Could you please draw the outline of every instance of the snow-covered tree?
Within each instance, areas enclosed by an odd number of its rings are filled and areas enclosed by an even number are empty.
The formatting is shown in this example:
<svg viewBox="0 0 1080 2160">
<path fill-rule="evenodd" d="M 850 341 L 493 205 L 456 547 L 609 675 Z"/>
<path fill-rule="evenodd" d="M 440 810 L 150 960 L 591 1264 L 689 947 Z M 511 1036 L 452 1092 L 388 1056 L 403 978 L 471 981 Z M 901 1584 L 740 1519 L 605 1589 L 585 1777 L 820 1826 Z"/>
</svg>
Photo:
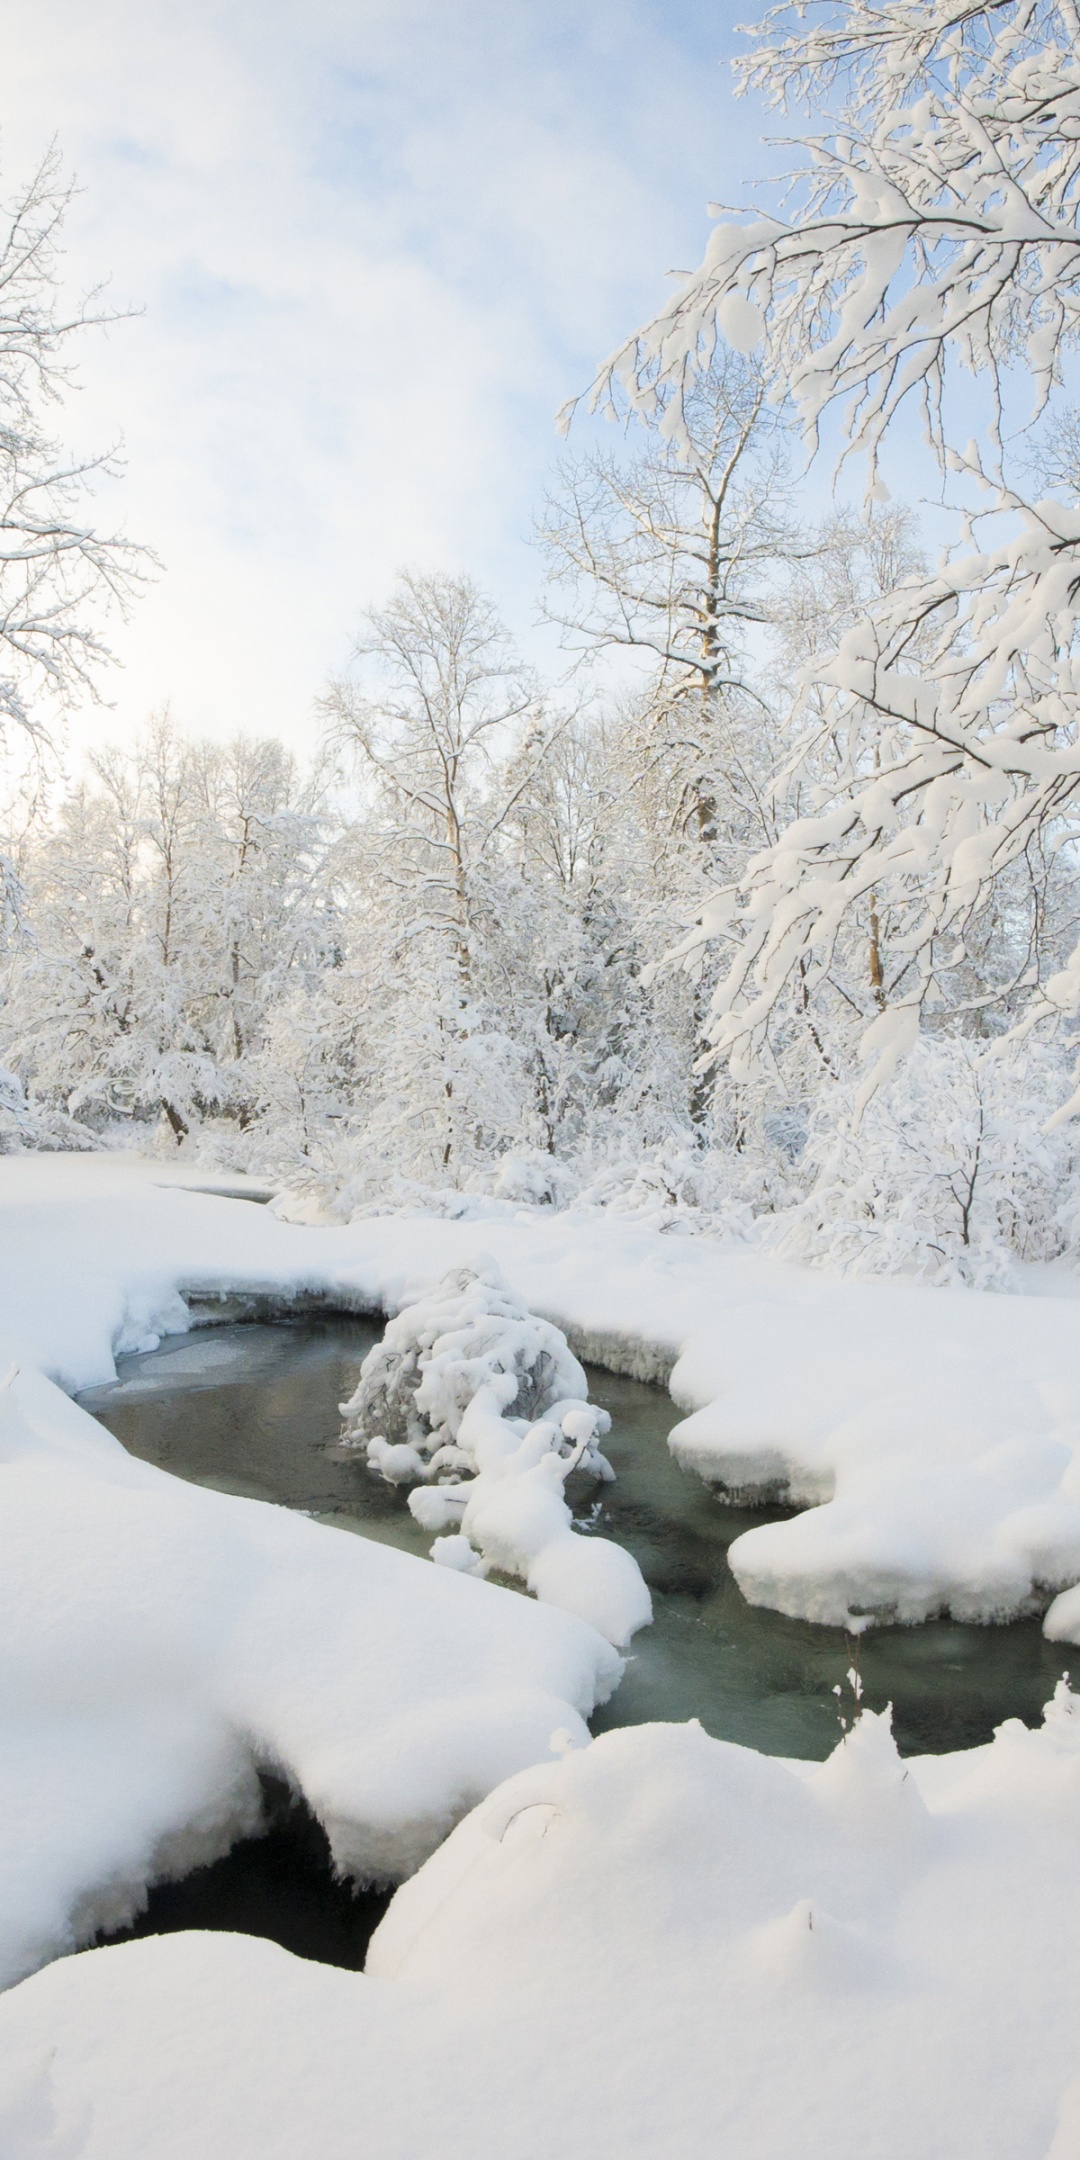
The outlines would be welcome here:
<svg viewBox="0 0 1080 2160">
<path fill-rule="evenodd" d="M 670 925 L 653 882 L 650 839 L 631 780 L 624 733 L 617 720 L 595 713 L 580 717 L 563 731 L 517 801 L 508 828 L 505 920 L 515 922 L 515 1007 L 532 1089 L 528 1138 L 549 1154 L 593 1160 L 609 1151 L 613 1121 L 629 1148 L 657 1145 L 685 1128 L 690 1115 L 694 1029 L 693 1001 L 685 984 L 646 984 L 647 965 L 659 954 Z"/>
<path fill-rule="evenodd" d="M 25 921 L 8 959 L 1 1026 L 8 1060 L 38 1098 L 98 1127 L 115 1117 L 164 1118 L 176 1142 L 209 1115 L 247 1124 L 259 1104 L 268 1016 L 292 979 L 320 966 L 327 927 L 325 893 L 314 872 L 326 849 L 319 821 L 319 781 L 303 783 L 278 744 L 191 745 L 161 715 L 133 751 L 105 750 L 91 760 L 90 771 L 21 847 Z"/>
<path fill-rule="evenodd" d="M 744 77 L 779 102 L 821 106 L 834 89 L 842 98 L 835 119 L 803 141 L 807 159 L 783 214 L 720 222 L 703 265 L 656 320 L 623 348 L 605 375 L 647 415 L 663 404 L 674 430 L 718 338 L 755 356 L 775 396 L 791 400 L 813 447 L 824 417 L 840 403 L 843 454 L 865 448 L 874 493 L 881 439 L 906 399 L 920 401 L 932 444 L 960 484 L 964 529 L 951 557 L 931 575 L 913 574 L 873 605 L 831 652 L 810 655 L 785 779 L 810 772 L 814 790 L 802 813 L 708 907 L 681 952 L 692 968 L 715 937 L 730 957 L 713 1003 L 714 1050 L 745 1071 L 757 1057 L 779 999 L 797 975 L 812 994 L 830 976 L 839 939 L 871 901 L 890 910 L 889 963 L 863 1047 L 874 1057 L 868 1086 L 889 1075 L 934 1000 L 949 1000 L 949 970 L 969 970 L 971 937 L 1000 879 L 1070 843 L 1080 765 L 1076 689 L 1080 525 L 1075 507 L 1052 498 L 1032 504 L 1004 477 L 992 430 L 985 454 L 949 443 L 950 385 L 957 367 L 984 376 L 1000 422 L 1004 371 L 1021 365 L 1031 376 L 1036 404 L 1050 395 L 1080 316 L 1077 12 L 1071 6 L 1016 0 L 964 6 L 843 3 L 778 8 L 765 20 Z M 1030 990 L 1029 1016 L 1076 1010 L 1080 968 L 1044 946 L 1033 871 L 1029 937 L 1013 977 L 994 988 L 1004 1002 Z M 970 504 L 978 493 L 998 525 L 985 534 Z"/>
<path fill-rule="evenodd" d="M 520 1056 L 488 997 L 488 955 L 500 917 L 499 864 L 508 821 L 559 729 L 544 713 L 537 685 L 485 598 L 468 579 L 405 574 L 385 607 L 370 614 L 354 652 L 355 674 L 331 685 L 322 708 L 337 741 L 355 748 L 370 788 L 370 810 L 357 837 L 379 890 L 373 907 L 382 919 L 387 991 L 413 1011 L 410 1083 L 397 1085 L 427 1129 L 441 1169 L 461 1171 L 520 1115 Z"/>
<path fill-rule="evenodd" d="M 986 1044 L 963 1037 L 926 1037 L 918 1043 L 894 1079 L 880 1087 L 859 1117 L 854 1083 L 847 1081 L 817 1099 L 799 1166 L 799 1186 L 769 1229 L 767 1243 L 783 1257 L 836 1267 L 855 1274 L 917 1274 L 935 1282 L 964 1281 L 985 1288 L 1015 1287 L 1015 1262 L 1050 1259 L 1076 1244 L 1078 1146 L 1075 1128 L 1053 1123 L 1068 1066 L 1054 1046 L 1027 1043 L 987 1054 Z"/>
</svg>

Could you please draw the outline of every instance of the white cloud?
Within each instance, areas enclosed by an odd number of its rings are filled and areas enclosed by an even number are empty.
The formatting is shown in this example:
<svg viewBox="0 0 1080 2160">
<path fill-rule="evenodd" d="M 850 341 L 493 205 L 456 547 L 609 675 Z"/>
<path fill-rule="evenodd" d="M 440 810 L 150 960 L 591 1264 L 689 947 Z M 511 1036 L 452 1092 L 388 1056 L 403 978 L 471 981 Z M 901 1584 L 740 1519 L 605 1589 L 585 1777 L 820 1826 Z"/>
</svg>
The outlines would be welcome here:
<svg viewBox="0 0 1080 2160">
<path fill-rule="evenodd" d="M 167 571 L 115 642 L 125 663 L 110 685 L 117 715 L 78 722 L 73 741 L 132 728 L 167 695 L 184 724 L 218 733 L 258 726 L 304 740 L 313 693 L 344 654 L 361 605 L 380 596 L 401 561 L 472 569 L 523 628 L 536 570 L 523 538 L 544 469 L 556 452 L 551 415 L 613 341 L 654 304 L 668 263 L 697 259 L 705 230 L 704 204 L 754 137 L 753 115 L 733 112 L 719 68 L 721 32 L 738 14 L 646 0 L 460 0 L 271 0 L 261 8 L 203 0 L 176 9 L 157 0 L 41 0 L 7 27 L 0 106 L 8 189 L 56 134 L 85 191 L 71 219 L 69 269 L 81 281 L 110 270 L 115 298 L 145 311 L 86 349 L 82 391 L 68 422 L 82 444 L 125 434 L 129 472 L 119 495 L 129 529 L 159 550 Z"/>
</svg>

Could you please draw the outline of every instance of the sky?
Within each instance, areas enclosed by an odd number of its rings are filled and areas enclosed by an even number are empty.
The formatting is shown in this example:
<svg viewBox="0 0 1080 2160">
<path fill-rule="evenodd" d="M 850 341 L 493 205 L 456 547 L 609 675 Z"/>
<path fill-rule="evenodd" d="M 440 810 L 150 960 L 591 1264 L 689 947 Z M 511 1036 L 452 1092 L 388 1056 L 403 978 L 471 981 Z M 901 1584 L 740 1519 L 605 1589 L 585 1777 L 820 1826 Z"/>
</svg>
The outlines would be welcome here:
<svg viewBox="0 0 1080 2160">
<path fill-rule="evenodd" d="M 473 574 L 534 654 L 539 563 L 528 541 L 532 515 L 560 449 L 553 416 L 563 399 L 586 388 L 599 360 L 663 299 L 666 273 L 697 264 L 709 232 L 708 200 L 740 201 L 763 164 L 760 112 L 732 99 L 726 67 L 746 5 L 741 0 L 261 0 L 38 0 L 31 10 L 5 0 L 0 108 L 4 192 L 10 196 L 54 136 L 81 190 L 68 224 L 67 274 L 75 287 L 109 276 L 112 304 L 139 313 L 87 338 L 65 432 L 83 450 L 124 438 L 125 479 L 99 506 L 161 557 L 161 574 L 112 642 L 121 663 L 104 686 L 112 709 L 75 716 L 72 751 L 130 735 L 167 700 L 182 728 L 223 738 L 240 730 L 281 734 L 299 750 L 315 740 L 314 698 L 346 660 L 364 608 L 384 599 L 399 566 Z"/>
</svg>

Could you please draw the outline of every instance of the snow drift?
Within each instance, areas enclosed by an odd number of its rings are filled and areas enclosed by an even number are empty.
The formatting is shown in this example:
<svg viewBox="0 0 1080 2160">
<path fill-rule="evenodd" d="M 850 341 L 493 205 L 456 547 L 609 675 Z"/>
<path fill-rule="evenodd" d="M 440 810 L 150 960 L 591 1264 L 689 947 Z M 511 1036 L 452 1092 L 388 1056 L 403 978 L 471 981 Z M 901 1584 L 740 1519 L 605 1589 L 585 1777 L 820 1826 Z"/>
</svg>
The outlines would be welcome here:
<svg viewBox="0 0 1080 2160">
<path fill-rule="evenodd" d="M 1080 2056 L 1080 1715 L 1063 1686 L 1037 1732 L 1010 1722 L 987 1748 L 901 1763 L 884 1717 L 866 1716 L 824 1765 L 791 1765 L 710 1739 L 695 1725 L 627 1728 L 514 1776 L 490 1795 L 393 1899 L 360 1976 L 298 1961 L 264 1941 L 196 1934 L 153 1939 L 61 1960 L 0 2000 L 0 2145 L 23 2155 L 76 2153 L 88 2160 L 353 2160 L 359 2145 L 386 2160 L 525 2160 L 557 2149 L 568 2160 L 790 2160 L 967 2160 L 1072 2160 Z"/>
<path fill-rule="evenodd" d="M 605 1640 L 571 1617 L 275 1507 L 191 1486 L 137 1460 L 44 1379 L 27 1373 L 0 1390 L 0 1984 L 130 1918 L 151 1880 L 185 1872 L 254 1827 L 259 1814 L 258 1766 L 274 1769 L 300 1788 L 326 1828 L 337 1868 L 361 1880 L 396 1880 L 420 1863 L 465 1810 L 512 1769 L 543 1756 L 557 1727 L 584 1738 L 583 1716 L 616 1685 L 622 1664 Z"/>
</svg>

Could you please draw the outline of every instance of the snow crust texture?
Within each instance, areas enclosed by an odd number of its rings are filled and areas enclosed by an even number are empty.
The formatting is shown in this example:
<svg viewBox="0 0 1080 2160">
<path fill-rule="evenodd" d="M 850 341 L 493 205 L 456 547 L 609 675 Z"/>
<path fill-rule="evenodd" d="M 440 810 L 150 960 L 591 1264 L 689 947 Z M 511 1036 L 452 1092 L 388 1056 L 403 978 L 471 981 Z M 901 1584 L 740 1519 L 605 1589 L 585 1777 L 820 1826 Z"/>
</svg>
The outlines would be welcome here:
<svg viewBox="0 0 1080 2160">
<path fill-rule="evenodd" d="M 360 1976 L 297 1961 L 265 1941 L 195 1934 L 158 1938 L 60 1961 L 0 2001 L 0 2147 L 21 2154 L 74 2152 L 90 2160 L 352 2160 L 359 2149 L 389 2160 L 536 2160 L 555 2148 L 569 2160 L 716 2160 L 958 2160 L 1071 2160 L 1076 2148 L 1080 1995 L 1080 1716 L 1063 1685 L 1038 1731 L 1007 1723 L 988 1748 L 901 1763 L 885 1717 L 867 1713 L 825 1765 L 788 1764 L 709 1739 L 696 1725 L 626 1728 L 512 1777 L 489 1796 L 394 1898 Z"/>
<path fill-rule="evenodd" d="M 493 1567 L 521 1576 L 539 1599 L 575 1612 L 619 1647 L 653 1617 L 649 1593 L 634 1558 L 609 1540 L 576 1534 L 563 1489 L 573 1471 L 610 1482 L 615 1475 L 597 1443 L 612 1421 L 605 1411 L 587 1402 L 587 1379 L 560 1330 L 528 1313 L 491 1261 L 451 1271 L 430 1293 L 400 1311 L 365 1360 L 357 1390 L 343 1409 L 346 1440 L 365 1447 L 369 1467 L 393 1484 L 438 1480 L 410 1494 L 410 1511 L 422 1526 L 439 1532 L 430 1557 L 456 1571 L 484 1575 Z"/>
</svg>

